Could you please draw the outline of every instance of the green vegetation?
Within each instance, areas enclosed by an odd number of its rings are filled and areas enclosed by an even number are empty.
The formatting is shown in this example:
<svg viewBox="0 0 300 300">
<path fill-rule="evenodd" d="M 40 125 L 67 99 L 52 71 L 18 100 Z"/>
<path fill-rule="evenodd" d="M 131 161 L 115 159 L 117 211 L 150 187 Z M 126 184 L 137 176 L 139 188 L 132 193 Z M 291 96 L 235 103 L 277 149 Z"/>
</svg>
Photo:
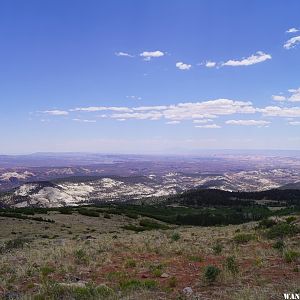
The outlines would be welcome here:
<svg viewBox="0 0 300 300">
<path fill-rule="evenodd" d="M 255 239 L 255 236 L 252 234 L 245 233 L 241 233 L 234 236 L 234 241 L 238 244 L 244 244 L 250 241 Z"/>
<path fill-rule="evenodd" d="M 217 278 L 221 272 L 221 271 L 218 267 L 211 265 L 210 265 L 206 267 L 204 271 L 204 277 L 205 281 L 211 284 L 216 281 Z"/>
<path fill-rule="evenodd" d="M 300 258 L 300 252 L 292 250 L 288 250 L 284 252 L 283 256 L 286 262 L 289 263 L 299 260 L 297 259 Z"/>
<path fill-rule="evenodd" d="M 282 238 L 286 236 L 291 236 L 295 235 L 300 232 L 299 228 L 296 225 L 284 222 L 280 223 L 279 223 L 273 226 L 267 231 L 266 235 L 269 239 Z"/>
<path fill-rule="evenodd" d="M 15 249 L 19 249 L 24 247 L 24 245 L 30 242 L 31 242 L 31 240 L 26 238 L 20 238 L 20 237 L 18 238 L 9 240 L 5 242 L 1 245 L 0 246 L 0 254 L 2 254 L 11 251 Z"/>
<path fill-rule="evenodd" d="M 235 276 L 236 275 L 239 273 L 239 269 L 238 264 L 235 257 L 234 256 L 231 256 L 227 257 L 225 261 L 224 266 L 231 274 Z"/>
</svg>

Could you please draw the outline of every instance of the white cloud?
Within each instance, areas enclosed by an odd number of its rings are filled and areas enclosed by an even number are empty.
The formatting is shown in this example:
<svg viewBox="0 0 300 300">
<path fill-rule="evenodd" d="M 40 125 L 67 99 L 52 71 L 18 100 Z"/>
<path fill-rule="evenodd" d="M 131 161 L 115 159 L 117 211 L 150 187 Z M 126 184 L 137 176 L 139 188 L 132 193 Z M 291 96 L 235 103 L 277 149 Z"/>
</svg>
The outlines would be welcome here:
<svg viewBox="0 0 300 300">
<path fill-rule="evenodd" d="M 291 38 L 285 42 L 284 46 L 283 46 L 285 49 L 289 49 L 293 48 L 298 44 L 300 43 L 300 36 L 296 36 L 292 38 Z"/>
<path fill-rule="evenodd" d="M 199 125 L 195 126 L 195 128 L 199 128 L 212 129 L 217 129 L 222 127 L 216 124 L 209 124 L 207 125 Z"/>
<path fill-rule="evenodd" d="M 141 100 L 142 98 L 143 97 L 132 95 L 130 96 L 126 96 L 126 98 L 134 100 Z"/>
<path fill-rule="evenodd" d="M 211 68 L 212 68 L 216 66 L 216 62 L 211 61 L 207 61 L 205 64 L 206 67 Z"/>
<path fill-rule="evenodd" d="M 141 106 L 139 107 L 135 107 L 131 110 L 138 111 L 142 111 L 157 110 L 164 110 L 168 108 L 168 106 Z"/>
<path fill-rule="evenodd" d="M 153 120 L 157 120 L 162 118 L 162 113 L 153 111 L 149 111 L 151 112 L 133 113 L 127 113 L 113 114 L 112 113 L 111 118 L 116 119 L 130 119 L 147 120 L 145 119 Z"/>
<path fill-rule="evenodd" d="M 300 88 L 296 89 L 291 89 L 288 91 L 292 94 L 291 95 L 288 99 L 289 101 L 294 102 L 300 102 Z"/>
<path fill-rule="evenodd" d="M 70 114 L 66 111 L 60 110 L 45 110 L 47 111 L 43 111 L 41 112 L 49 115 L 53 115 L 57 116 L 62 115 L 66 115 Z"/>
<path fill-rule="evenodd" d="M 271 123 L 269 121 L 259 120 L 229 120 L 224 123 L 231 125 L 248 126 L 266 126 Z"/>
<path fill-rule="evenodd" d="M 188 64 L 181 62 L 177 62 L 176 65 L 177 68 L 181 70 L 189 70 L 192 66 L 189 64 Z"/>
<path fill-rule="evenodd" d="M 289 124 L 295 126 L 299 126 L 300 125 L 300 121 L 290 121 Z"/>
<path fill-rule="evenodd" d="M 241 60 L 228 60 L 227 62 L 223 63 L 222 62 L 222 66 L 247 66 L 263 62 L 272 58 L 270 54 L 267 54 L 261 51 L 258 51 L 257 53 L 250 56 Z"/>
<path fill-rule="evenodd" d="M 74 120 L 72 121 L 87 123 L 94 123 L 97 121 L 95 120 L 81 119 L 76 118 L 71 120 Z"/>
<path fill-rule="evenodd" d="M 193 120 L 193 123 L 196 124 L 203 124 L 208 123 L 214 121 L 211 119 L 203 119 L 199 120 Z"/>
<path fill-rule="evenodd" d="M 148 61 L 152 58 L 155 58 L 164 56 L 164 53 L 162 51 L 156 50 L 158 51 L 145 51 L 141 53 L 140 54 L 141 57 L 144 57 L 144 60 Z"/>
<path fill-rule="evenodd" d="M 106 111 L 116 111 L 129 112 L 133 111 L 129 108 L 127 107 L 112 107 L 92 106 L 90 107 L 80 107 L 69 110 L 72 111 L 80 111 L 89 112 Z"/>
<path fill-rule="evenodd" d="M 300 102 L 300 88 L 296 89 L 290 89 L 287 91 L 291 94 L 286 96 L 282 95 L 274 95 L 272 96 L 273 100 L 278 101 L 284 101 L 286 100 L 292 102 Z"/>
<path fill-rule="evenodd" d="M 167 122 L 166 123 L 166 124 L 171 125 L 181 124 L 180 123 L 180 121 L 169 121 Z"/>
<path fill-rule="evenodd" d="M 299 31 L 299 29 L 295 28 L 291 28 L 287 30 L 286 33 L 295 33 Z"/>
<path fill-rule="evenodd" d="M 281 95 L 272 95 L 272 99 L 275 101 L 285 101 L 286 99 L 286 97 Z"/>
<path fill-rule="evenodd" d="M 116 52 L 115 55 L 117 56 L 130 57 L 130 58 L 134 57 L 134 56 L 128 53 L 124 52 Z"/>
<path fill-rule="evenodd" d="M 277 117 L 292 117 L 290 118 L 296 117 L 300 117 L 300 107 L 294 107 L 288 108 L 286 107 L 284 108 L 276 106 L 268 106 L 266 107 L 261 109 L 257 109 L 257 111 L 263 113 L 264 116 Z"/>
<path fill-rule="evenodd" d="M 251 114 L 256 112 L 256 111 L 251 102 L 240 101 L 236 101 L 228 99 L 215 99 L 217 100 L 212 100 L 200 102 L 189 102 L 170 105 L 150 106 L 126 107 L 112 107 L 102 106 L 78 107 L 70 110 L 70 111 L 83 112 L 89 112 L 91 113 L 101 111 L 105 111 L 105 117 L 116 119 L 152 119 L 150 120 L 165 119 L 171 121 L 189 120 L 210 119 L 223 115 L 229 115 L 238 113 L 245 114 Z"/>
</svg>

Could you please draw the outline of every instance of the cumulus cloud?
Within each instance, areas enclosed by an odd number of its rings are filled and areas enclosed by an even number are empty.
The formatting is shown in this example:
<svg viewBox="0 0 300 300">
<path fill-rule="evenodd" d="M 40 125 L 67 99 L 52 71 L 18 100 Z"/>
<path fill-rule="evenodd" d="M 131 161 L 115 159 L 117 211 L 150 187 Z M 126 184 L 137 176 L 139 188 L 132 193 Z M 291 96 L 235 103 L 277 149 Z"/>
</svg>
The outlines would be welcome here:
<svg viewBox="0 0 300 300">
<path fill-rule="evenodd" d="M 189 70 L 192 66 L 189 64 L 188 64 L 181 62 L 177 62 L 176 65 L 177 68 L 181 70 Z"/>
<path fill-rule="evenodd" d="M 215 67 L 217 63 L 213 61 L 207 61 L 205 64 L 206 67 L 211 68 Z"/>
<path fill-rule="evenodd" d="M 289 89 L 288 92 L 290 94 L 284 95 L 274 95 L 272 96 L 273 100 L 278 101 L 284 101 L 286 100 L 292 102 L 300 102 L 300 88 L 296 89 Z"/>
<path fill-rule="evenodd" d="M 286 99 L 286 97 L 281 95 L 272 95 L 272 99 L 275 101 L 285 101 Z"/>
<path fill-rule="evenodd" d="M 291 38 L 285 42 L 284 46 L 283 47 L 288 50 L 295 47 L 296 45 L 300 43 L 300 36 L 296 36 L 292 38 Z"/>
<path fill-rule="evenodd" d="M 257 126 L 261 127 L 262 126 L 266 126 L 270 124 L 270 122 L 269 121 L 261 120 L 229 120 L 224 123 L 231 125 L 248 126 Z"/>
<path fill-rule="evenodd" d="M 115 55 L 117 56 L 126 57 L 130 57 L 130 58 L 134 57 L 134 56 L 128 53 L 124 52 L 116 52 Z"/>
<path fill-rule="evenodd" d="M 261 51 L 259 51 L 254 54 L 246 58 L 244 58 L 240 60 L 228 60 L 227 62 L 223 63 L 222 62 L 222 66 L 247 66 L 263 62 L 272 58 L 270 54 L 267 54 Z"/>
<path fill-rule="evenodd" d="M 46 111 L 42 111 L 42 113 L 50 115 L 61 116 L 70 114 L 67 112 L 69 111 L 59 110 L 44 110 Z"/>
<path fill-rule="evenodd" d="M 217 129 L 222 127 L 216 124 L 208 124 L 206 125 L 196 125 L 195 128 L 199 128 L 212 129 Z"/>
<path fill-rule="evenodd" d="M 149 119 L 153 120 L 164 119 L 171 121 L 209 119 L 215 118 L 222 115 L 229 115 L 238 113 L 245 114 L 252 114 L 256 111 L 251 102 L 247 101 L 237 101 L 229 99 L 215 99 L 217 100 L 212 100 L 200 102 L 188 102 L 169 105 L 149 106 L 127 107 L 111 107 L 103 106 L 79 107 L 72 109 L 69 111 L 84 112 L 91 112 L 106 111 L 105 117 L 116 119 Z"/>
<path fill-rule="evenodd" d="M 299 29 L 293 27 L 293 28 L 288 29 L 286 32 L 287 33 L 295 33 L 299 31 Z"/>
<path fill-rule="evenodd" d="M 158 50 L 156 51 L 145 51 L 141 53 L 140 52 L 140 56 L 144 58 L 144 60 L 148 61 L 152 58 L 156 58 L 164 56 L 164 52 Z"/>
<path fill-rule="evenodd" d="M 294 102 L 300 102 L 300 88 L 296 89 L 292 89 L 288 90 L 291 94 L 291 95 L 288 99 L 289 101 Z"/>
<path fill-rule="evenodd" d="M 292 117 L 290 118 L 296 117 L 300 117 L 300 107 L 289 107 L 291 108 L 285 107 L 271 106 L 267 106 L 267 107 L 259 109 L 257 109 L 257 111 L 262 113 L 264 116 L 277 117 Z"/>
</svg>

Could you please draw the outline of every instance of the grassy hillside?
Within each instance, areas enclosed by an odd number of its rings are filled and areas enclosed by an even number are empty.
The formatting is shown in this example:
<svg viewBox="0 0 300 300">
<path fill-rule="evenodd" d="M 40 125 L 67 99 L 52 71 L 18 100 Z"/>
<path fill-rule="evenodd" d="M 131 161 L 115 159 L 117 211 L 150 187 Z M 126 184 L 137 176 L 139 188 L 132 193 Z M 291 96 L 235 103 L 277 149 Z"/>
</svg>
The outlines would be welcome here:
<svg viewBox="0 0 300 300">
<path fill-rule="evenodd" d="M 299 292 L 300 226 L 300 216 L 294 209 L 260 208 L 269 212 L 263 219 L 236 225 L 218 226 L 194 226 L 178 225 L 174 222 L 162 222 L 160 217 L 187 216 L 198 215 L 200 211 L 206 210 L 214 213 L 231 208 L 164 207 L 127 205 L 111 205 L 99 207 L 63 208 L 57 209 L 21 209 L 13 211 L 2 211 L 0 218 L 0 298 L 11 299 L 159 299 L 282 299 L 282 292 Z M 246 206 L 240 208 L 247 210 L 254 207 Z"/>
</svg>

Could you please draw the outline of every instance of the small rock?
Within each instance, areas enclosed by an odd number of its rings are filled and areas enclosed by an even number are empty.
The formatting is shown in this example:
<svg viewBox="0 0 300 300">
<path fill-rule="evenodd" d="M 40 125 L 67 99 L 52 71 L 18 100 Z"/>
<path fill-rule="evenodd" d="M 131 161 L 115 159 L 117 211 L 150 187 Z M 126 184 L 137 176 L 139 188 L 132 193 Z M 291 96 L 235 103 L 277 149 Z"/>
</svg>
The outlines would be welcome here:
<svg viewBox="0 0 300 300">
<path fill-rule="evenodd" d="M 186 287 L 183 289 L 183 293 L 187 296 L 190 296 L 193 292 L 192 288 L 190 287 Z"/>
<path fill-rule="evenodd" d="M 168 278 L 169 276 L 169 274 L 165 273 L 164 273 L 159 277 L 164 278 Z"/>
</svg>

